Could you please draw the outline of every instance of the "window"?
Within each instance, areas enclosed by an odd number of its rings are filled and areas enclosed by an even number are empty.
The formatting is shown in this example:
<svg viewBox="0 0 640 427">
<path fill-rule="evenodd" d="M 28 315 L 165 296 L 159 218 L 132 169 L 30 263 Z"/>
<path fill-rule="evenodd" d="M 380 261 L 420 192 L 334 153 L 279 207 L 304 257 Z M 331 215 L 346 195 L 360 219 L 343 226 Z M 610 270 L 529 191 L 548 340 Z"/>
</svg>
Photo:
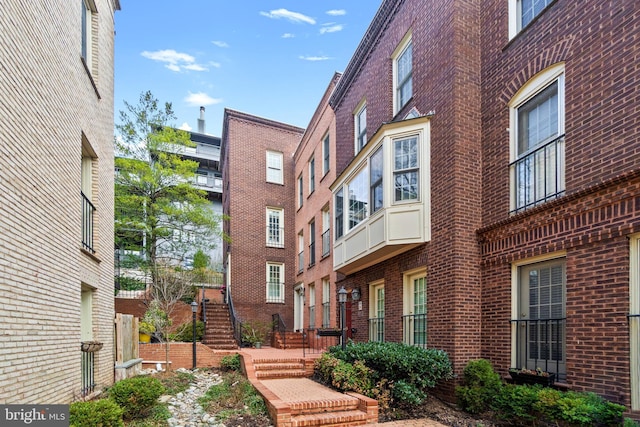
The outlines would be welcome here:
<svg viewBox="0 0 640 427">
<path fill-rule="evenodd" d="M 308 285 L 308 295 L 309 307 L 308 305 L 309 311 L 309 329 L 315 329 L 316 321 L 315 322 L 316 313 L 315 306 L 316 304 L 315 285 L 314 283 Z"/>
<path fill-rule="evenodd" d="M 309 194 L 313 193 L 315 190 L 315 159 L 316 158 L 312 157 L 309 162 Z"/>
<path fill-rule="evenodd" d="M 298 207 L 302 207 L 304 198 L 303 197 L 303 178 L 302 173 L 298 178 Z"/>
<path fill-rule="evenodd" d="M 267 284 L 266 303 L 285 303 L 284 294 L 284 264 L 278 263 L 267 263 Z"/>
<path fill-rule="evenodd" d="M 331 326 L 330 317 L 330 303 L 331 297 L 330 282 L 328 278 L 322 278 L 322 307 L 323 311 L 322 316 L 322 327 L 327 328 Z"/>
<path fill-rule="evenodd" d="M 383 159 L 382 146 L 370 157 L 370 198 L 371 212 L 372 214 L 383 207 L 384 202 L 383 189 Z"/>
<path fill-rule="evenodd" d="M 517 368 L 535 369 L 540 368 L 546 371 L 556 373 L 558 379 L 563 380 L 566 374 L 565 363 L 565 326 L 566 318 L 565 309 L 566 281 L 565 262 L 564 258 L 526 265 L 517 266 L 518 293 L 516 313 L 518 317 L 511 323 L 515 325 L 516 344 L 515 355 Z"/>
<path fill-rule="evenodd" d="M 347 185 L 349 197 L 348 206 L 348 213 L 349 217 L 348 226 L 348 230 L 352 229 L 367 218 L 368 190 L 368 171 L 365 166 Z"/>
<path fill-rule="evenodd" d="M 90 144 L 83 133 L 82 138 L 81 176 L 81 190 L 82 212 L 82 245 L 83 249 L 93 254 L 96 252 L 94 242 L 94 220 L 96 208 L 93 202 L 93 172 L 95 168 L 94 164 L 97 160 L 94 152 Z"/>
<path fill-rule="evenodd" d="M 330 218 L 329 207 L 328 205 L 323 208 L 321 213 L 322 217 L 322 257 L 329 255 L 330 251 L 330 223 L 331 219 Z"/>
<path fill-rule="evenodd" d="M 517 32 L 521 31 L 524 28 L 550 4 L 554 0 L 516 0 L 516 18 Z"/>
<path fill-rule="evenodd" d="M 280 248 L 284 247 L 284 233 L 283 210 L 276 208 L 267 208 L 266 213 L 266 218 L 267 246 Z"/>
<path fill-rule="evenodd" d="M 309 242 L 310 240 L 309 247 L 309 265 L 310 267 L 314 265 L 316 260 L 315 259 L 315 222 L 313 219 L 309 224 Z"/>
<path fill-rule="evenodd" d="M 93 16 L 96 10 L 93 0 L 81 0 L 82 19 L 81 50 L 81 55 L 89 71 L 93 72 L 93 51 L 92 53 L 94 36 L 93 23 Z"/>
<path fill-rule="evenodd" d="M 304 236 L 302 230 L 298 235 L 298 273 L 300 273 L 304 271 Z"/>
<path fill-rule="evenodd" d="M 405 37 L 405 38 L 396 51 L 393 57 L 394 73 L 394 114 L 398 113 L 407 103 L 412 96 L 412 48 L 411 33 Z"/>
<path fill-rule="evenodd" d="M 631 383 L 631 410 L 640 410 L 640 234 L 630 236 L 630 287 L 629 291 L 630 297 L 629 325 L 630 331 L 630 347 Z"/>
<path fill-rule="evenodd" d="M 385 338 L 384 333 L 385 302 L 384 291 L 384 283 L 370 284 L 370 297 L 369 329 L 369 340 L 371 341 L 384 342 Z"/>
<path fill-rule="evenodd" d="M 336 240 L 344 235 L 344 231 L 344 196 L 343 198 L 344 191 L 342 187 L 335 193 L 335 236 Z"/>
<path fill-rule="evenodd" d="M 536 76 L 520 90 L 511 103 L 511 116 L 512 124 L 511 131 L 513 160 L 510 165 L 512 185 L 512 212 L 518 212 L 564 195 L 565 186 L 564 133 L 564 93 L 563 64 L 551 68 Z"/>
<path fill-rule="evenodd" d="M 356 139 L 355 144 L 355 153 L 358 153 L 365 146 L 367 142 L 366 115 L 366 104 L 359 107 L 355 115 L 355 135 Z"/>
<path fill-rule="evenodd" d="M 283 184 L 283 154 L 280 152 L 267 151 L 266 155 L 267 169 L 267 182 L 279 184 Z"/>
<path fill-rule="evenodd" d="M 327 134 L 323 140 L 323 176 L 327 174 L 330 169 L 330 137 L 328 133 Z"/>
<path fill-rule="evenodd" d="M 426 272 L 422 272 L 404 276 L 404 290 L 403 341 L 405 344 L 426 347 L 427 341 L 427 301 Z"/>
<path fill-rule="evenodd" d="M 394 141 L 394 183 L 395 201 L 414 200 L 418 199 L 419 184 L 418 163 L 418 138 L 414 136 L 412 137 Z"/>
</svg>

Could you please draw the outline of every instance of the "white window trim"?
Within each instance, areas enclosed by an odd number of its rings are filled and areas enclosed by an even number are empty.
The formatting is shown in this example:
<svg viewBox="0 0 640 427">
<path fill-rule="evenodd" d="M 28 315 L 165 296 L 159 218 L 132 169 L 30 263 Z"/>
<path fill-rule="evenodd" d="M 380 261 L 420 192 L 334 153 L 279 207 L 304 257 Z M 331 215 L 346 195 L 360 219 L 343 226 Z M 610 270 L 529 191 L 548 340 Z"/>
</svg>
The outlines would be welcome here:
<svg viewBox="0 0 640 427">
<path fill-rule="evenodd" d="M 284 157 L 282 152 L 273 151 L 271 150 L 267 150 L 266 155 L 266 182 L 278 184 L 283 184 L 284 182 L 283 177 L 284 175 L 283 171 L 284 167 Z M 269 160 L 270 155 L 274 155 L 279 158 L 280 166 L 279 168 L 271 168 Z M 279 175 L 277 179 L 270 179 L 269 170 L 275 170 L 279 171 Z"/>
<path fill-rule="evenodd" d="M 83 0 L 84 13 L 86 13 L 86 17 L 85 28 L 82 29 L 86 36 L 86 40 L 82 40 L 85 45 L 81 46 L 81 54 L 89 71 L 93 74 L 93 63 L 94 51 L 93 53 L 94 40 L 96 36 L 93 26 L 93 16 L 98 12 L 94 0 Z M 82 50 L 86 50 L 86 56 L 82 54 Z"/>
<path fill-rule="evenodd" d="M 284 263 L 268 262 L 266 264 L 266 300 L 269 303 L 285 303 L 284 284 Z M 275 266 L 279 268 L 280 272 L 279 273 L 280 282 L 279 283 L 280 288 L 279 291 L 279 298 L 271 298 L 269 294 L 270 274 L 270 266 Z"/>
<path fill-rule="evenodd" d="M 403 273 L 403 315 L 414 315 L 413 308 L 413 294 L 414 290 L 413 285 L 414 280 L 424 278 L 425 280 L 425 293 L 428 289 L 427 276 L 426 268 L 420 268 L 412 270 Z M 403 321 L 403 341 L 406 341 L 409 332 L 404 330 L 405 325 Z M 428 311 L 428 302 L 426 294 L 425 297 L 425 302 L 427 305 L 427 315 Z M 424 344 L 427 345 L 426 339 L 429 337 L 426 335 Z M 405 345 L 410 343 L 405 342 Z"/>
<path fill-rule="evenodd" d="M 513 97 L 508 104 L 510 117 L 509 137 L 510 141 L 509 148 L 510 164 L 518 159 L 518 108 L 523 105 L 532 98 L 554 82 L 558 80 L 558 134 L 562 136 L 565 132 L 565 100 L 564 75 L 565 69 L 564 62 L 560 62 L 540 72 L 531 78 Z M 514 211 L 516 207 L 516 199 L 515 178 L 510 170 L 510 211 Z"/>
<path fill-rule="evenodd" d="M 272 247 L 284 247 L 284 210 L 280 208 L 268 207 L 266 209 L 266 245 Z M 269 234 L 270 224 L 269 220 L 270 218 L 270 213 L 274 213 L 277 214 L 279 223 L 279 242 L 271 242 L 269 238 Z"/>
<path fill-rule="evenodd" d="M 520 13 L 518 9 L 519 7 L 518 2 L 521 0 L 508 0 L 508 35 L 509 39 L 512 39 L 531 23 L 538 16 L 543 13 L 546 8 L 553 2 L 553 0 L 537 15 L 533 17 L 531 22 L 527 23 L 522 29 L 520 26 Z"/>
<path fill-rule="evenodd" d="M 396 49 L 393 53 L 391 57 L 393 66 L 392 65 L 393 93 L 393 115 L 395 116 L 405 105 L 399 105 L 398 92 L 397 81 L 398 77 L 397 62 L 400 56 L 404 53 L 407 48 L 412 42 L 412 31 L 409 31 L 403 38 Z"/>
<path fill-rule="evenodd" d="M 631 410 L 636 411 L 640 410 L 640 318 L 635 317 L 630 319 L 630 365 L 631 399 Z M 640 314 L 640 233 L 630 236 L 630 264 L 629 268 L 630 278 L 630 287 L 629 292 L 630 296 L 629 309 L 629 314 L 634 315 Z"/>
<path fill-rule="evenodd" d="M 520 288 L 519 277 L 520 267 L 543 262 L 566 258 L 566 251 L 560 251 L 554 253 L 542 255 L 518 261 L 512 263 L 511 268 L 511 319 L 518 319 L 520 315 L 519 299 L 520 293 Z M 517 359 L 517 328 L 518 326 L 516 322 L 511 322 L 511 367 L 517 367 L 518 360 Z"/>
<path fill-rule="evenodd" d="M 354 153 L 358 153 L 366 146 L 367 140 L 363 146 L 363 147 L 359 147 L 359 140 L 362 133 L 359 127 L 360 117 L 363 112 L 365 116 L 365 120 L 367 120 L 367 114 L 366 107 L 367 109 L 366 99 L 363 99 L 357 106 L 354 111 L 353 115 L 354 119 Z M 364 135 L 365 141 L 367 137 L 367 127 L 365 123 Z"/>
<path fill-rule="evenodd" d="M 298 185 L 297 192 L 297 207 L 299 208 L 303 206 L 304 202 L 304 185 L 303 174 L 301 173 L 298 178 L 297 181 L 297 187 Z"/>
<path fill-rule="evenodd" d="M 309 185 L 309 195 L 311 195 L 315 190 L 316 185 L 315 168 L 315 156 L 313 156 L 309 159 L 308 166 L 308 171 L 309 179 L 308 177 Z"/>
<path fill-rule="evenodd" d="M 327 132 L 322 139 L 322 176 L 327 174 L 331 168 L 331 151 L 330 134 L 331 133 Z M 325 164 L 325 159 L 327 160 L 328 165 Z M 328 141 L 327 145 L 324 141 Z"/>
</svg>

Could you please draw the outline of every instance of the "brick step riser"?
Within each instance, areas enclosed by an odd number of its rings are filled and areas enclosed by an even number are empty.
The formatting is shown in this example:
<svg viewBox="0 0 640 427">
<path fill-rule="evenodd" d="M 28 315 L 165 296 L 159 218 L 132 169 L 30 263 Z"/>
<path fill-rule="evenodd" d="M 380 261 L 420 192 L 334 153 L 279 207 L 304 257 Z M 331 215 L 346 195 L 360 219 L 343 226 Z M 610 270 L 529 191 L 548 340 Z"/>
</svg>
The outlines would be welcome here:
<svg viewBox="0 0 640 427">
<path fill-rule="evenodd" d="M 272 364 L 268 365 L 258 364 L 254 364 L 254 368 L 256 372 L 260 371 L 283 370 L 304 370 L 304 365 L 297 363 L 299 364 Z"/>
<path fill-rule="evenodd" d="M 307 415 L 322 413 L 349 412 L 347 411 L 358 411 L 358 402 L 337 402 L 325 401 L 323 402 L 306 402 L 303 407 L 298 407 L 295 405 L 291 405 L 291 412 L 292 416 Z"/>
<path fill-rule="evenodd" d="M 259 372 L 255 372 L 256 378 L 261 380 L 270 379 L 275 379 L 298 378 L 306 378 L 308 374 L 304 371 L 263 371 Z"/>
<path fill-rule="evenodd" d="M 347 426 L 366 425 L 366 414 L 359 411 L 344 411 L 342 412 L 328 413 L 292 416 L 291 419 L 291 426 L 294 427 L 329 426 Z"/>
</svg>

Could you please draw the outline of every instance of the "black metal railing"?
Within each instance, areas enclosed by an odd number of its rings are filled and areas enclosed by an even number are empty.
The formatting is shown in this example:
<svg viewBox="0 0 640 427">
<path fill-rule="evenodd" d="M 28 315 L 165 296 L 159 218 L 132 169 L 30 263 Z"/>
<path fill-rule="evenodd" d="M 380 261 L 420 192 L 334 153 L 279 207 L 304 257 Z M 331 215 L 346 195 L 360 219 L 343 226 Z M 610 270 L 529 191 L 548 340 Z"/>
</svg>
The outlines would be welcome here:
<svg viewBox="0 0 640 427">
<path fill-rule="evenodd" d="M 322 239 L 322 257 L 327 257 L 330 253 L 330 229 L 327 229 L 327 230 L 323 232 L 321 237 Z"/>
<path fill-rule="evenodd" d="M 287 329 L 283 319 L 282 318 L 279 313 L 274 313 L 276 314 L 272 314 L 272 331 L 274 334 L 277 333 L 279 334 L 282 340 L 282 344 L 286 350 L 286 333 Z"/>
<path fill-rule="evenodd" d="M 268 232 L 267 246 L 271 247 L 280 248 L 284 248 L 284 227 L 278 227 L 268 226 L 267 234 Z"/>
<path fill-rule="evenodd" d="M 309 267 L 313 266 L 314 265 L 316 261 L 315 252 L 315 241 L 314 241 L 310 243 L 309 248 Z"/>
<path fill-rule="evenodd" d="M 369 340 L 377 342 L 385 342 L 384 323 L 384 318 L 368 318 L 369 336 Z"/>
<path fill-rule="evenodd" d="M 558 381 L 566 380 L 565 354 L 566 318 L 557 318 L 553 319 L 519 319 L 509 321 L 516 325 L 516 358 L 518 365 L 513 368 L 539 369 L 555 374 Z"/>
<path fill-rule="evenodd" d="M 94 213 L 96 209 L 95 207 L 83 192 L 81 190 L 82 202 L 82 240 L 83 248 L 91 253 L 95 253 L 94 246 L 93 236 L 94 226 Z"/>
<path fill-rule="evenodd" d="M 513 213 L 519 212 L 563 195 L 565 190 L 564 179 L 565 171 L 564 148 L 564 134 L 510 164 L 510 168 L 514 185 L 515 196 Z"/>
<path fill-rule="evenodd" d="M 268 289 L 266 301 L 268 303 L 285 303 L 284 290 L 284 282 L 267 282 L 267 289 Z"/>
<path fill-rule="evenodd" d="M 307 354 L 317 354 L 326 352 L 329 348 L 340 344 L 341 337 L 341 333 L 340 329 L 322 328 L 318 329 L 311 328 L 303 330 L 303 358 Z"/>
<path fill-rule="evenodd" d="M 304 270 L 304 251 L 300 251 L 298 254 L 298 273 L 302 273 Z"/>
<path fill-rule="evenodd" d="M 412 315 L 406 315 L 402 316 L 403 322 L 403 342 L 406 344 L 426 348 L 427 344 L 427 314 L 414 314 Z"/>
<path fill-rule="evenodd" d="M 94 352 L 88 352 L 82 351 L 81 354 L 81 394 L 83 398 L 93 392 L 96 386 L 94 376 Z"/>
<path fill-rule="evenodd" d="M 233 335 L 239 347 L 242 343 L 242 322 L 240 322 L 236 315 L 231 295 L 228 291 L 225 296 L 227 301 L 230 318 L 233 330 Z"/>
</svg>

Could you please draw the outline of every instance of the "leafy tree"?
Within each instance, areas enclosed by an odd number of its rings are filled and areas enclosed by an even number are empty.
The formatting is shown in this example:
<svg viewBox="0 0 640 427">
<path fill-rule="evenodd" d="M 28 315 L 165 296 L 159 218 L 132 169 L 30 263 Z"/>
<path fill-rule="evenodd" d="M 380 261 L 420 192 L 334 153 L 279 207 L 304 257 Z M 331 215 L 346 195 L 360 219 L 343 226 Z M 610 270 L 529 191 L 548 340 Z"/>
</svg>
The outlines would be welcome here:
<svg viewBox="0 0 640 427">
<path fill-rule="evenodd" d="M 120 111 L 120 123 L 115 126 L 118 134 L 115 142 L 118 155 L 115 160 L 116 171 L 115 184 L 115 213 L 116 247 L 126 249 L 139 248 L 143 255 L 135 261 L 133 267 L 144 269 L 151 277 L 153 287 L 157 286 L 159 279 L 157 273 L 160 267 L 179 265 L 188 255 L 198 250 L 205 251 L 214 247 L 219 236 L 219 219 L 212 209 L 204 191 L 200 190 L 192 184 L 199 164 L 180 155 L 195 144 L 189 140 L 189 133 L 168 126 L 168 122 L 176 118 L 170 103 L 162 104 L 148 91 L 141 93 L 137 106 L 125 102 L 126 111 Z"/>
</svg>

